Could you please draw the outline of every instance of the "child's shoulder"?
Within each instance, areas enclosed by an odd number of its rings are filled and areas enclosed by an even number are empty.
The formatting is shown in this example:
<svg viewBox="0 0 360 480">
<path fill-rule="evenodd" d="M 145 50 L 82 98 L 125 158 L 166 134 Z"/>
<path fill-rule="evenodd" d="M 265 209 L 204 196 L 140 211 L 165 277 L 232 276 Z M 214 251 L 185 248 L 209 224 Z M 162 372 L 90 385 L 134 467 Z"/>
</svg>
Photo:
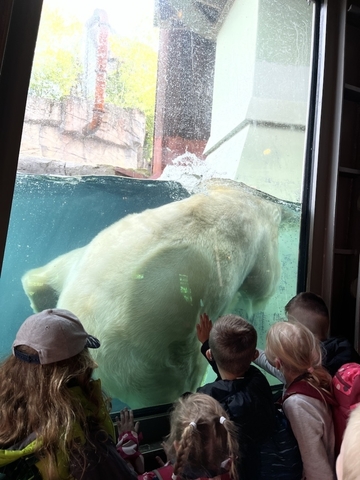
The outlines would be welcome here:
<svg viewBox="0 0 360 480">
<path fill-rule="evenodd" d="M 246 373 L 244 378 L 249 380 L 254 384 L 256 384 L 267 390 L 271 390 L 271 388 L 269 383 L 266 377 L 262 371 L 257 367 L 253 365 L 250 365 L 250 366 Z"/>
<path fill-rule="evenodd" d="M 208 394 L 221 402 L 222 398 L 227 398 L 229 395 L 253 397 L 261 397 L 265 398 L 269 401 L 272 401 L 272 395 L 271 388 L 264 374 L 255 366 L 251 365 L 243 377 L 241 377 L 231 380 L 218 379 L 199 388 L 196 392 Z"/>
<path fill-rule="evenodd" d="M 245 376 L 247 377 L 260 378 L 264 379 L 267 383 L 269 383 L 268 382 L 265 376 L 261 370 L 256 366 L 252 364 L 251 364 L 246 372 Z"/>
<path fill-rule="evenodd" d="M 325 352 L 323 364 L 332 376 L 334 376 L 337 370 L 344 364 L 353 362 L 360 363 L 360 357 L 349 340 L 344 337 L 331 337 L 321 342 L 322 347 Z"/>
</svg>

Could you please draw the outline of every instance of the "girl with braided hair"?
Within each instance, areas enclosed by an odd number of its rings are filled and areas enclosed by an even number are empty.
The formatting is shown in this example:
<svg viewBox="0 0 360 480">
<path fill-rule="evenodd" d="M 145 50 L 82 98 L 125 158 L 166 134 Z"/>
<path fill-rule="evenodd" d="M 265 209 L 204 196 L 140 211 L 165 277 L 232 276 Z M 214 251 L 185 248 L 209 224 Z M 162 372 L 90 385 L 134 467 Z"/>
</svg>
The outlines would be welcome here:
<svg viewBox="0 0 360 480">
<path fill-rule="evenodd" d="M 238 454 L 237 436 L 235 426 L 229 419 L 225 411 L 217 401 L 208 395 L 197 393 L 179 399 L 171 415 L 170 420 L 171 425 L 170 434 L 165 444 L 165 450 L 174 467 L 174 476 L 182 478 L 211 478 L 220 476 L 222 480 L 229 479 L 237 480 L 236 462 Z"/>
<path fill-rule="evenodd" d="M 175 404 L 170 417 L 170 433 L 163 445 L 169 462 L 158 469 L 139 476 L 139 480 L 176 480 L 189 479 L 238 480 L 236 465 L 238 458 L 238 449 L 236 428 L 220 404 L 215 399 L 205 394 L 197 393 L 184 395 Z"/>
</svg>

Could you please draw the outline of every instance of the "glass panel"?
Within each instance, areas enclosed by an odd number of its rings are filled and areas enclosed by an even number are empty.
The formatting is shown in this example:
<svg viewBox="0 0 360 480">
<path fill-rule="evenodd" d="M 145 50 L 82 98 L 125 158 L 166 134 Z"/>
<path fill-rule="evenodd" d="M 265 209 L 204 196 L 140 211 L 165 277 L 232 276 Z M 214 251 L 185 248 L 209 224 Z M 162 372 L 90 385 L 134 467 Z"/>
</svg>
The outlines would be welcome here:
<svg viewBox="0 0 360 480">
<path fill-rule="evenodd" d="M 259 335 L 259 347 L 263 347 L 267 328 L 284 314 L 284 305 L 296 292 L 296 288 L 305 134 L 308 105 L 314 5 L 302 0 L 198 0 L 108 0 L 96 1 L 45 0 L 29 91 L 10 226 L 0 287 L 0 306 L 3 313 L 0 353 L 8 355 L 17 328 L 31 312 L 57 306 L 76 312 L 89 332 L 101 339 L 102 347 L 94 352 L 105 391 L 114 398 L 114 409 L 124 404 L 136 408 L 171 402 L 178 396 L 213 378 L 201 353 L 195 327 L 201 313 L 206 311 L 214 321 L 225 312 L 239 313 L 255 325 Z"/>
</svg>

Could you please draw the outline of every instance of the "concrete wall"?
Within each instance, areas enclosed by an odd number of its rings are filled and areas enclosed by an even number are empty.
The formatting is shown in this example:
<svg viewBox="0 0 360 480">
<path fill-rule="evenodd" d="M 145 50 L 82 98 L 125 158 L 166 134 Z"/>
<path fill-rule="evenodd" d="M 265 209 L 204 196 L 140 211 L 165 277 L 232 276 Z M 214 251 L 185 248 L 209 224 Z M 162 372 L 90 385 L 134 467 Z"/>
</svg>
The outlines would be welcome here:
<svg viewBox="0 0 360 480">
<path fill-rule="evenodd" d="M 240 181 L 279 198 L 300 203 L 302 196 L 302 177 L 309 91 L 312 38 L 312 27 L 313 5 L 301 0 L 290 0 L 286 2 L 279 0 L 243 0 L 234 3 L 218 35 L 216 53 L 211 135 L 204 152 L 208 162 L 220 175 Z"/>
<path fill-rule="evenodd" d="M 61 170 L 67 166 L 82 172 L 86 171 L 86 167 L 96 168 L 100 165 L 104 165 L 129 169 L 143 168 L 143 147 L 145 136 L 145 115 L 137 109 L 124 109 L 111 105 L 107 105 L 99 128 L 90 135 L 84 135 L 83 130 L 93 117 L 92 105 L 81 99 L 69 97 L 60 102 L 34 97 L 28 97 L 19 160 L 19 168 L 37 162 L 40 169 L 50 165 L 57 165 Z M 107 171 L 113 171 L 112 167 Z M 32 165 L 32 169 L 37 167 Z"/>
</svg>

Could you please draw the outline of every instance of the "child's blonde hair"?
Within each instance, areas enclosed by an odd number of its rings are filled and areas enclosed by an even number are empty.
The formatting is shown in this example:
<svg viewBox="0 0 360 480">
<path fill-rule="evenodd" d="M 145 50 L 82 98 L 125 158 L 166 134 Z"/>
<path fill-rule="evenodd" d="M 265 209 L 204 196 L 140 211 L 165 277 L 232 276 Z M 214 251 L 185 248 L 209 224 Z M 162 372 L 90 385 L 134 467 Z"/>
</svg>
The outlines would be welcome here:
<svg viewBox="0 0 360 480">
<path fill-rule="evenodd" d="M 304 379 L 317 388 L 331 391 L 331 376 L 322 365 L 322 356 L 320 343 L 309 329 L 298 322 L 292 323 L 281 321 L 272 325 L 267 333 L 265 355 L 273 365 L 278 358 L 285 371 L 297 376 L 305 375 Z"/>
<path fill-rule="evenodd" d="M 339 480 L 358 480 L 360 477 L 360 458 L 359 454 L 360 444 L 360 404 L 351 412 L 345 432 L 338 461 L 337 462 L 337 472 Z M 340 461 L 341 466 L 338 465 Z"/>
<path fill-rule="evenodd" d="M 237 480 L 236 464 L 238 456 L 237 430 L 222 407 L 215 399 L 205 394 L 198 393 L 188 395 L 179 399 L 175 405 L 170 418 L 170 434 L 165 443 L 164 447 L 168 456 L 174 463 L 174 475 L 186 476 L 187 468 L 194 472 L 201 472 L 201 476 L 205 476 L 204 471 L 213 477 L 222 473 L 222 463 L 230 458 L 230 474 L 232 479 Z"/>
</svg>

